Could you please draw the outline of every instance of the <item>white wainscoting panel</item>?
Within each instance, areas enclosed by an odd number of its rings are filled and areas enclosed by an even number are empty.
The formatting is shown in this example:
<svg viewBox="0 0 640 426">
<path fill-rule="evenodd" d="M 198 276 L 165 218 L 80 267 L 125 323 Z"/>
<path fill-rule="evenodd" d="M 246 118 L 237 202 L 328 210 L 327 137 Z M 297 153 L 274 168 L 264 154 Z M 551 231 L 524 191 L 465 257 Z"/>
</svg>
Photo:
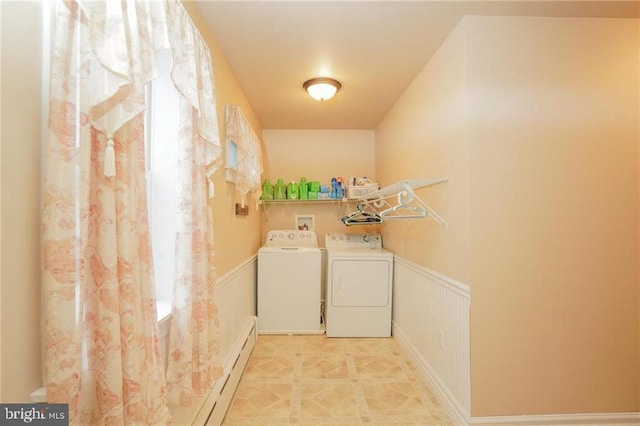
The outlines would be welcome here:
<svg viewBox="0 0 640 426">
<path fill-rule="evenodd" d="M 470 417 L 470 346 L 469 325 L 470 291 L 468 286 L 402 258 L 396 256 L 394 268 L 393 321 L 393 334 L 410 356 L 454 424 L 459 425 L 468 424 Z"/>
<path fill-rule="evenodd" d="M 216 288 L 222 338 L 222 360 L 226 358 L 232 350 L 234 343 L 246 324 L 248 318 L 255 317 L 256 311 L 257 255 L 256 254 L 219 279 Z"/>
</svg>

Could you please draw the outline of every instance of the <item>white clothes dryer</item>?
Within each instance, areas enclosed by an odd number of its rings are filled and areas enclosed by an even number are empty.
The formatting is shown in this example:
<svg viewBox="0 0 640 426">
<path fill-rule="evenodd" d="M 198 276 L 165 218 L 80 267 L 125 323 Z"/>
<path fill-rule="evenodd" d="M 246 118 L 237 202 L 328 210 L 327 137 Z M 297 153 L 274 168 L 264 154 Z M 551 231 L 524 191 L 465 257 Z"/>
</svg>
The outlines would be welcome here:
<svg viewBox="0 0 640 426">
<path fill-rule="evenodd" d="M 382 237 L 378 234 L 328 233 L 325 238 L 327 253 L 327 280 L 325 317 L 327 337 L 391 337 L 392 292 L 393 286 L 393 253 L 382 247 Z"/>
<path fill-rule="evenodd" d="M 258 250 L 258 260 L 257 301 L 258 332 L 262 334 L 324 334 L 321 318 L 321 277 L 322 259 L 315 232 L 295 230 L 268 231 L 264 246 Z"/>
</svg>

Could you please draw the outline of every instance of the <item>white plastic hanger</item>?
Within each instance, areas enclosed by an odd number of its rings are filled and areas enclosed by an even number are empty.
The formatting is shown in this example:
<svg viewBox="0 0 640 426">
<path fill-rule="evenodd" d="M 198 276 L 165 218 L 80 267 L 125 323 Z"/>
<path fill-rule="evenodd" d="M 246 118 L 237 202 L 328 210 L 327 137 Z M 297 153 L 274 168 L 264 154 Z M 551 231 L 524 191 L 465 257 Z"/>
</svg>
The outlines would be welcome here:
<svg viewBox="0 0 640 426">
<path fill-rule="evenodd" d="M 415 199 L 415 195 L 413 192 L 409 193 L 408 191 L 400 191 L 397 195 L 398 204 L 382 211 L 378 215 L 384 219 L 420 219 L 425 217 L 429 214 L 425 209 L 409 204 Z"/>
<path fill-rule="evenodd" d="M 439 178 L 441 179 L 421 180 L 411 180 L 401 181 L 359 198 L 364 202 L 366 206 L 371 206 L 378 211 L 382 208 L 386 206 L 387 208 L 379 212 L 379 216 L 385 221 L 393 220 L 418 219 L 430 216 L 440 225 L 446 227 L 447 225 L 446 221 L 441 217 L 422 200 L 415 194 L 414 189 L 437 184 L 447 182 L 449 178 Z M 397 204 L 391 204 L 388 199 L 397 199 Z"/>
</svg>

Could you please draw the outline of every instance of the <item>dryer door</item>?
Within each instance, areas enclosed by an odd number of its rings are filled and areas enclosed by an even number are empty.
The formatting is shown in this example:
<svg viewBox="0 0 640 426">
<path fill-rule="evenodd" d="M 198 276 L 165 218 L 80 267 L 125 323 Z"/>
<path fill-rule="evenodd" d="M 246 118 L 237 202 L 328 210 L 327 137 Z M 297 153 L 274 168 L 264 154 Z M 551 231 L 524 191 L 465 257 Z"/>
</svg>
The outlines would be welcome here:
<svg viewBox="0 0 640 426">
<path fill-rule="evenodd" d="M 331 263 L 331 304 L 335 306 L 348 307 L 363 306 L 374 307 L 387 306 L 389 302 L 391 268 L 388 260 L 348 260 L 334 259 Z"/>
</svg>

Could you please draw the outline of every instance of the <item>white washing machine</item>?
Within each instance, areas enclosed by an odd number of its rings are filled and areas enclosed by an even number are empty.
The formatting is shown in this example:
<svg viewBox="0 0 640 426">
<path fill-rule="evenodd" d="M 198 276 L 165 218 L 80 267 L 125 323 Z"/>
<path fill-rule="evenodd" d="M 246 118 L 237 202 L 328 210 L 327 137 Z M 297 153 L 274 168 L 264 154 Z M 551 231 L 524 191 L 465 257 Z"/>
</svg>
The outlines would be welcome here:
<svg viewBox="0 0 640 426">
<path fill-rule="evenodd" d="M 258 332 L 264 334 L 324 334 L 321 318 L 321 271 L 322 259 L 315 232 L 295 230 L 268 231 L 264 246 L 258 250 L 257 306 Z"/>
<path fill-rule="evenodd" d="M 393 253 L 382 247 L 382 237 L 378 234 L 328 233 L 325 239 L 327 254 L 327 283 L 325 317 L 327 337 L 391 337 L 392 292 L 393 282 Z"/>
</svg>

